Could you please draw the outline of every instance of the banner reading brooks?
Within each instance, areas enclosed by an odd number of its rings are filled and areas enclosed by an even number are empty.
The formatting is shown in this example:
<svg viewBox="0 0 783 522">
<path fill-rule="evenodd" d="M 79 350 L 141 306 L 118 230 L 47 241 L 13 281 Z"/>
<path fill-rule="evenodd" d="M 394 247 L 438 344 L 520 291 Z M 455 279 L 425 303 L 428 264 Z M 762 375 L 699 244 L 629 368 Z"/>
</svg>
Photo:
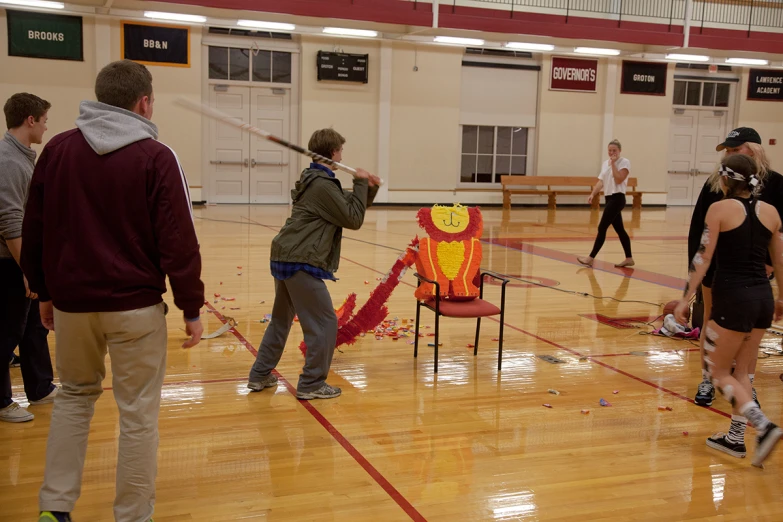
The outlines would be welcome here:
<svg viewBox="0 0 783 522">
<path fill-rule="evenodd" d="M 83 61 L 82 17 L 42 13 L 7 10 L 8 38 L 8 55 L 13 56 L 78 61 Z"/>
<path fill-rule="evenodd" d="M 550 90 L 574 91 L 583 92 L 595 92 L 597 83 L 597 74 L 598 60 L 556 57 L 552 57 L 552 62 L 550 84 Z"/>
</svg>

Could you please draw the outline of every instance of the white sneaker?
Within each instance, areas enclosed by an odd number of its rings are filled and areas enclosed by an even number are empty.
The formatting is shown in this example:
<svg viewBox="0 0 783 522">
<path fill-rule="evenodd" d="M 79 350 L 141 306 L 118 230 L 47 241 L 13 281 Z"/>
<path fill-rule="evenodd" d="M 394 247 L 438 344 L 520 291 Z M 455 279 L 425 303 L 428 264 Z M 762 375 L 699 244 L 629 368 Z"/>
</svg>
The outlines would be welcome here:
<svg viewBox="0 0 783 522">
<path fill-rule="evenodd" d="M 25 409 L 20 407 L 16 402 L 12 402 L 12 404 L 4 408 L 0 409 L 0 421 L 18 423 L 31 421 L 34 419 L 34 415 Z"/>
<path fill-rule="evenodd" d="M 30 405 L 40 405 L 52 403 L 54 399 L 58 393 L 59 388 L 56 386 L 48 395 L 43 398 L 39 400 L 33 401 L 29 401 Z"/>
</svg>

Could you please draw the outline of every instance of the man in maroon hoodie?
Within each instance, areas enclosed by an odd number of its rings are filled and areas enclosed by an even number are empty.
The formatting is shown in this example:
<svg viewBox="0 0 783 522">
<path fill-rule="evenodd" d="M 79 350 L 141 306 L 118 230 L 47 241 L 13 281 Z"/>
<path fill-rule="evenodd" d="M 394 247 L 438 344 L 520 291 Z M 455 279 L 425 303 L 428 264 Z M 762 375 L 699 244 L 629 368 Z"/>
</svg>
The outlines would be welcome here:
<svg viewBox="0 0 783 522">
<path fill-rule="evenodd" d="M 157 128 L 151 122 L 153 103 L 152 78 L 145 66 L 126 60 L 108 64 L 97 76 L 95 91 L 98 102 L 82 102 L 76 129 L 55 136 L 44 149 L 34 171 L 22 228 L 22 266 L 31 290 L 39 295 L 42 324 L 56 332 L 56 367 L 63 388 L 55 400 L 47 448 L 45 475 L 39 500 L 43 520 L 68 520 L 80 492 L 89 429 L 95 403 L 102 393 L 107 349 L 111 357 L 113 393 L 119 409 L 120 428 L 114 513 L 117 522 L 149 520 L 153 514 L 158 438 L 158 416 L 167 355 L 167 331 L 161 294 L 166 291 L 165 276 L 169 276 L 175 303 L 184 313 L 185 328 L 190 338 L 182 347 L 194 347 L 201 339 L 200 309 L 204 302 L 204 285 L 200 279 L 201 261 L 185 176 L 174 152 L 157 139 Z"/>
</svg>

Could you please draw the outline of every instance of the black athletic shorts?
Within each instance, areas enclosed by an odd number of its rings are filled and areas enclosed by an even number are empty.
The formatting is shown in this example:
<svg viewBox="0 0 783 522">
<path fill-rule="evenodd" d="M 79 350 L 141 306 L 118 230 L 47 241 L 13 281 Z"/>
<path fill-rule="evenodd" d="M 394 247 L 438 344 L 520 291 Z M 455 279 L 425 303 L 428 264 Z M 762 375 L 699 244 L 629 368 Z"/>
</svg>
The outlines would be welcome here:
<svg viewBox="0 0 783 522">
<path fill-rule="evenodd" d="M 774 299 L 771 286 L 767 284 L 748 287 L 737 287 L 713 292 L 712 310 L 710 319 L 723 328 L 733 331 L 747 333 L 754 329 L 766 329 L 771 326 L 775 308 Z"/>
</svg>

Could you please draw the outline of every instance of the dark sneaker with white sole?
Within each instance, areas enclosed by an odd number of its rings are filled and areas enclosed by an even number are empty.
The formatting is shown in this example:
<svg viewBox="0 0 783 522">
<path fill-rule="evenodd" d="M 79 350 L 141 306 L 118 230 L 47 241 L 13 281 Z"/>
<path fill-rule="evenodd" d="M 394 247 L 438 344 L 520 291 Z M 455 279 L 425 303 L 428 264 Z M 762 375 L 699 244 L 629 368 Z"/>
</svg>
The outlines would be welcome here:
<svg viewBox="0 0 783 522">
<path fill-rule="evenodd" d="M 324 383 L 320 388 L 312 392 L 305 392 L 297 391 L 297 399 L 303 400 L 320 399 L 328 399 L 337 397 L 341 395 L 341 389 L 337 387 L 333 387 L 326 383 Z"/>
<path fill-rule="evenodd" d="M 706 445 L 711 448 L 718 450 L 738 458 L 746 458 L 746 448 L 745 444 L 736 444 L 729 441 L 724 433 L 718 433 L 706 439 Z"/>
<path fill-rule="evenodd" d="M 694 401 L 696 405 L 703 406 L 707 407 L 712 405 L 715 395 L 715 389 L 712 383 L 708 381 L 702 381 L 699 385 Z"/>
<path fill-rule="evenodd" d="M 767 459 L 774 449 L 776 445 L 783 435 L 783 429 L 782 429 L 773 423 L 769 423 L 767 430 L 762 434 L 757 437 L 757 446 L 753 458 L 752 465 L 758 467 L 763 467 L 763 462 Z"/>
<path fill-rule="evenodd" d="M 278 379 L 274 374 L 270 373 L 270 374 L 264 377 L 259 381 L 254 381 L 248 382 L 247 387 L 254 392 L 259 392 L 266 388 L 276 386 L 278 383 Z"/>
</svg>

